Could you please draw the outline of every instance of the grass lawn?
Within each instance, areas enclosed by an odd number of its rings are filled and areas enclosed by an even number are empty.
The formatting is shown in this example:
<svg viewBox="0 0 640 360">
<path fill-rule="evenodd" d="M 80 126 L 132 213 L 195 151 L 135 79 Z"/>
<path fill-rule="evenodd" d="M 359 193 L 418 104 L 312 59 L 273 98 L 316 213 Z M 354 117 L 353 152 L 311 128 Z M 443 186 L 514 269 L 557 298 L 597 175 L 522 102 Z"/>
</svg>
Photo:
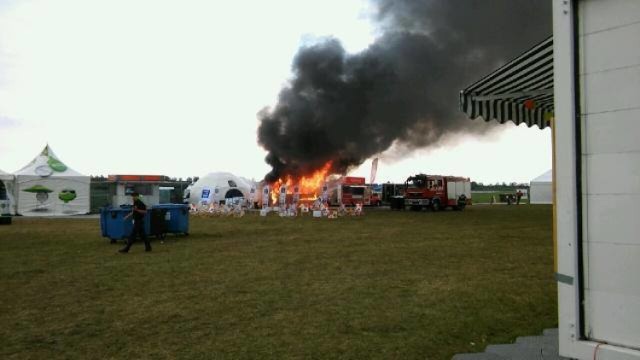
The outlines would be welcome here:
<svg viewBox="0 0 640 360">
<path fill-rule="evenodd" d="M 97 220 L 14 219 L 14 224 L 0 228 L 0 359 L 124 359 L 128 358 L 241 359 L 334 358 L 367 359 L 449 359 L 455 353 L 481 351 L 489 343 L 512 342 L 517 336 L 539 334 L 542 329 L 557 326 L 556 287 L 554 280 L 551 232 L 551 206 L 472 206 L 461 212 L 412 212 L 370 211 L 362 218 L 319 219 L 246 216 L 242 218 L 191 218 L 191 236 L 153 242 L 153 253 L 144 253 L 142 243 L 137 243 L 127 255 L 116 254 L 118 246 L 101 237 Z"/>
</svg>

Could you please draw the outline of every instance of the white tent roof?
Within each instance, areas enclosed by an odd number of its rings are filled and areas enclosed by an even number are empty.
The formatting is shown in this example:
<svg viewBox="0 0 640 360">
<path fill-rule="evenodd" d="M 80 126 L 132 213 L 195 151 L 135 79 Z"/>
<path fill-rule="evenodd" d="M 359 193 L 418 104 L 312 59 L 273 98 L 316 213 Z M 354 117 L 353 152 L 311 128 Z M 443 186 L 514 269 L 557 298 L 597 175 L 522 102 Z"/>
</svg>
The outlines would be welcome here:
<svg viewBox="0 0 640 360">
<path fill-rule="evenodd" d="M 229 189 L 230 188 L 237 188 L 247 195 L 251 188 L 257 186 L 252 181 L 232 174 L 227 172 L 213 172 L 201 177 L 197 182 L 193 184 L 193 188 L 199 188 L 210 187 L 212 190 L 217 187 L 220 191 Z M 235 186 L 231 186 L 234 184 L 235 182 Z"/>
<path fill-rule="evenodd" d="M 548 171 L 535 178 L 530 181 L 530 183 L 551 183 L 553 180 L 553 174 L 552 170 L 548 170 Z"/>
<path fill-rule="evenodd" d="M 22 176 L 26 175 L 28 176 L 51 177 L 63 177 L 84 176 L 84 175 L 70 168 L 62 162 L 59 159 L 47 144 L 40 154 L 33 159 L 29 164 L 14 173 L 17 176 Z"/>
<path fill-rule="evenodd" d="M 249 180 L 245 178 L 237 176 L 231 173 L 227 172 L 212 172 L 200 178 L 193 186 L 202 185 L 217 185 L 221 187 L 228 187 L 229 185 L 228 181 L 231 180 L 235 182 L 239 187 L 241 186 L 250 188 L 254 184 Z"/>
<path fill-rule="evenodd" d="M 11 180 L 15 177 L 12 174 L 5 172 L 0 169 L 0 180 Z"/>
</svg>

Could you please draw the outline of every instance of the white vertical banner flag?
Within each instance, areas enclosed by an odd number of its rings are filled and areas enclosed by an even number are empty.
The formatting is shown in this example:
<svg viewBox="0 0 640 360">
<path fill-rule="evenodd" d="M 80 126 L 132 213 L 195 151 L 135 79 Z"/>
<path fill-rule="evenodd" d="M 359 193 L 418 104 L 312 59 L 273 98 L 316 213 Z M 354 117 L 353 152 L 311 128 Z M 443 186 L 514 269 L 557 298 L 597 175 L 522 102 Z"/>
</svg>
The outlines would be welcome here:
<svg viewBox="0 0 640 360">
<path fill-rule="evenodd" d="M 324 183 L 322 187 L 322 194 L 321 198 L 322 202 L 327 202 L 328 200 L 328 184 L 326 183 Z"/>
<path fill-rule="evenodd" d="M 296 204 L 299 202 L 300 195 L 299 190 L 299 186 L 297 185 L 294 186 L 293 195 L 293 203 Z"/>
<path fill-rule="evenodd" d="M 249 206 L 252 207 L 253 207 L 255 200 L 256 190 L 255 186 L 251 186 L 251 187 L 249 195 Z"/>
<path fill-rule="evenodd" d="M 376 157 L 372 162 L 371 172 L 370 177 L 370 184 L 374 184 L 377 172 L 378 162 L 378 158 Z"/>
<path fill-rule="evenodd" d="M 262 207 L 264 208 L 268 208 L 269 206 L 270 190 L 269 185 L 264 185 L 262 192 Z"/>
<path fill-rule="evenodd" d="M 282 184 L 279 190 L 279 203 L 281 208 L 284 208 L 286 204 L 287 186 Z"/>
</svg>

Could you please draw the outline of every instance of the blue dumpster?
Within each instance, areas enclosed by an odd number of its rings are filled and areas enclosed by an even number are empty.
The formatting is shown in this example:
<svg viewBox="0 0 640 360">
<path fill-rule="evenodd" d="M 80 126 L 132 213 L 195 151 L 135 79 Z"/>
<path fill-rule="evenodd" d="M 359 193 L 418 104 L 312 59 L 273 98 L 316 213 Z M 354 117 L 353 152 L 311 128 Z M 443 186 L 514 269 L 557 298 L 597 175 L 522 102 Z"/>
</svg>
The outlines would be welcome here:
<svg viewBox="0 0 640 360">
<path fill-rule="evenodd" d="M 100 220 L 102 236 L 109 238 L 113 243 L 117 240 L 127 238 L 131 232 L 133 226 L 131 219 L 124 220 L 124 217 L 131 212 L 130 208 L 115 208 L 107 207 L 102 209 L 101 207 Z"/>
<path fill-rule="evenodd" d="M 144 219 L 145 225 L 145 232 L 147 236 L 159 238 L 164 238 L 166 233 L 183 234 L 188 235 L 189 227 L 189 215 L 188 206 L 184 204 L 163 204 L 153 206 L 149 209 Z M 100 224 L 102 236 L 110 239 L 112 243 L 118 240 L 127 238 L 131 233 L 133 226 L 131 218 L 126 220 L 123 218 L 131 212 L 131 206 L 124 205 L 117 208 L 108 207 L 100 209 Z"/>
<path fill-rule="evenodd" d="M 188 235 L 189 229 L 189 209 L 188 205 L 184 204 L 162 204 L 153 206 L 152 209 L 162 209 L 164 213 L 164 218 L 166 222 L 166 233 L 183 234 Z"/>
<path fill-rule="evenodd" d="M 100 223 L 102 236 L 110 239 L 113 244 L 116 240 L 125 239 L 130 235 L 133 227 L 133 223 L 131 218 L 126 220 L 123 218 L 131 212 L 131 207 L 122 206 L 118 208 L 106 207 L 100 209 Z M 145 216 L 145 230 L 146 234 L 150 234 L 150 225 L 149 216 Z"/>
</svg>

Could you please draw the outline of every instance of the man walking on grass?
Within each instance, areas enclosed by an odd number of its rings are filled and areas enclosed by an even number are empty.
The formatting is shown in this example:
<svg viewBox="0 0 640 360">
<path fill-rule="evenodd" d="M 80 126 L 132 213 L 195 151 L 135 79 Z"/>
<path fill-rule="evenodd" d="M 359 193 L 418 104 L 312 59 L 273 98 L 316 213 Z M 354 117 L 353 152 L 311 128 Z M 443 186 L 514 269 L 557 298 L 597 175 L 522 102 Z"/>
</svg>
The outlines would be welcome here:
<svg viewBox="0 0 640 360">
<path fill-rule="evenodd" d="M 132 212 L 124 217 L 125 220 L 132 216 L 133 218 L 133 228 L 125 247 L 119 250 L 120 253 L 127 253 L 132 245 L 135 241 L 138 235 L 144 241 L 145 245 L 145 251 L 147 252 L 151 251 L 151 246 L 149 241 L 146 235 L 144 227 L 144 219 L 146 212 L 147 214 L 146 206 L 139 198 L 139 193 L 134 192 L 131 194 L 133 202 Z"/>
</svg>

